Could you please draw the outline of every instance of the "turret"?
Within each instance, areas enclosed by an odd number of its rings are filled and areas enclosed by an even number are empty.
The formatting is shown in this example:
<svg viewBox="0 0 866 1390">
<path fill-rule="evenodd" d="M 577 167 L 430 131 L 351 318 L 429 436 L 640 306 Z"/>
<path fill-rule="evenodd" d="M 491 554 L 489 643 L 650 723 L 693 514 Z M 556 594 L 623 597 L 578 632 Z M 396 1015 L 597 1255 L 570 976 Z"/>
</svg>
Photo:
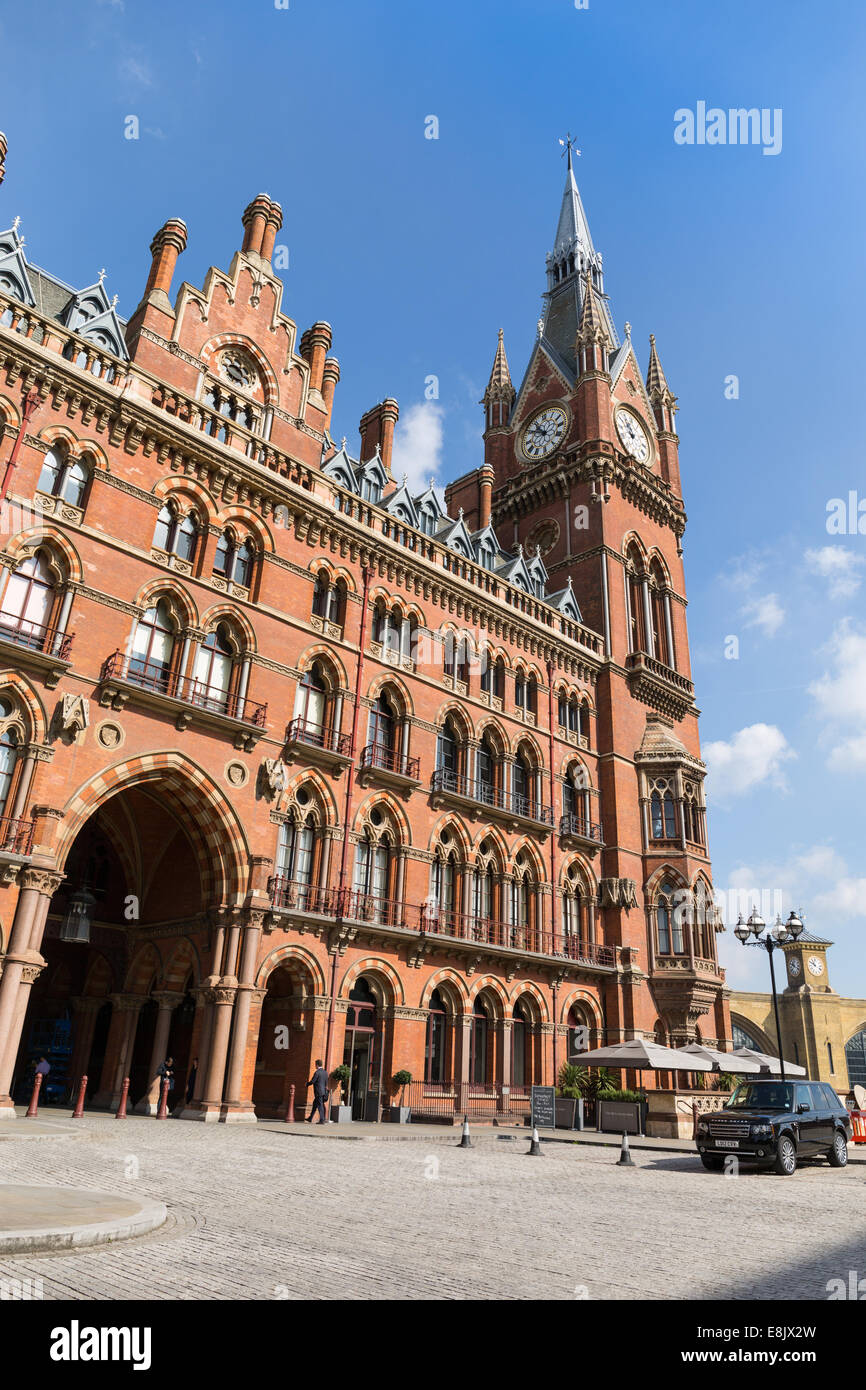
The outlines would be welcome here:
<svg viewBox="0 0 866 1390">
<path fill-rule="evenodd" d="M 650 355 L 646 381 L 647 390 L 653 409 L 657 426 L 661 473 L 663 478 L 668 482 L 677 496 L 681 496 L 681 487 L 678 457 L 678 437 L 675 431 L 674 417 L 677 410 L 676 398 L 669 387 L 657 353 L 655 335 L 650 334 Z"/>
</svg>

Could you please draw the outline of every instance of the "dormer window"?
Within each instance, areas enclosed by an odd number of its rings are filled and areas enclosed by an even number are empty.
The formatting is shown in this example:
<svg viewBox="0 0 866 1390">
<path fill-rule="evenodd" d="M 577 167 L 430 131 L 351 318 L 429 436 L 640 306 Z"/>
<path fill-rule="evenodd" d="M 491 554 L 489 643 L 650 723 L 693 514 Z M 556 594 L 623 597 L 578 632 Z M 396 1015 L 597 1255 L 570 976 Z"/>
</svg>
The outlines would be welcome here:
<svg viewBox="0 0 866 1390">
<path fill-rule="evenodd" d="M 382 488 L 378 480 L 372 477 L 363 477 L 361 485 L 361 495 L 363 500 L 376 504 L 381 500 Z"/>
</svg>

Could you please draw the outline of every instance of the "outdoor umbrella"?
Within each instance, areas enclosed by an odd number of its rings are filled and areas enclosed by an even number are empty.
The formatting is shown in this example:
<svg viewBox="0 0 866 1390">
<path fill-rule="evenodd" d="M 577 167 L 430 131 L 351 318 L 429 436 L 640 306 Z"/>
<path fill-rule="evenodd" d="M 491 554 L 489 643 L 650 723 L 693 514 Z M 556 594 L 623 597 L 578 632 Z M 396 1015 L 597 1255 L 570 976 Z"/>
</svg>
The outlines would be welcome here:
<svg viewBox="0 0 866 1390">
<path fill-rule="evenodd" d="M 574 1054 L 573 1060 L 579 1065 L 606 1066 L 619 1069 L 677 1071 L 713 1071 L 713 1061 L 697 1056 L 685 1057 L 682 1050 L 676 1050 L 642 1039 L 632 1039 L 592 1051 Z"/>
<path fill-rule="evenodd" d="M 731 1056 L 758 1062 L 762 1071 L 771 1075 L 778 1076 L 780 1072 L 780 1059 L 749 1048 L 741 1048 L 734 1051 Z M 801 1076 L 807 1075 L 806 1069 L 785 1059 L 784 1063 L 786 1074 Z"/>
<path fill-rule="evenodd" d="M 711 1062 L 714 1070 L 736 1075 L 759 1074 L 763 1068 L 757 1060 L 753 1060 L 740 1054 L 719 1051 L 695 1042 L 684 1046 L 677 1051 L 691 1057 L 703 1057 Z"/>
</svg>

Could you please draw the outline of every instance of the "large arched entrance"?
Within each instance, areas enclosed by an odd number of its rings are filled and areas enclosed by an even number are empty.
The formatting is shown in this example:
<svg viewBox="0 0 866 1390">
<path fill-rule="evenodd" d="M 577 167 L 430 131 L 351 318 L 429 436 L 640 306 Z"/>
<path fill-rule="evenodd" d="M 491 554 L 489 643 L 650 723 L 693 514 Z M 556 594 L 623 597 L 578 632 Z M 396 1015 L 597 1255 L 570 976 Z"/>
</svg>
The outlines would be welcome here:
<svg viewBox="0 0 866 1390">
<path fill-rule="evenodd" d="M 58 866 L 65 876 L 50 901 L 40 950 L 46 963 L 30 991 L 13 1072 L 12 1091 L 19 1104 L 27 1098 L 34 1065 L 44 1055 L 52 1068 L 43 1091 L 48 1102 L 66 1103 L 87 1075 L 87 1103 L 114 1108 L 125 1076 L 130 1078 L 130 1105 L 152 1112 L 157 1099 L 156 1068 L 168 1055 L 174 1058 L 175 1085 L 170 1098 L 173 1107 L 182 1101 L 192 1058 L 206 1047 L 211 1008 L 199 986 L 214 968 L 211 929 L 215 914 L 242 889 L 248 861 L 238 824 L 217 789 L 180 755 L 165 754 L 138 760 L 138 772 L 125 775 L 122 768 L 102 775 L 98 792 L 85 788 L 68 807 L 63 821 L 70 827 L 58 850 Z"/>
<path fill-rule="evenodd" d="M 287 958 L 279 962 L 268 974 L 262 1001 L 252 1098 L 256 1114 L 262 1117 L 285 1119 L 291 1086 L 295 1086 L 296 1119 L 302 1118 L 312 1093 L 307 1090 L 307 1083 L 312 1075 L 315 1059 L 314 1048 L 322 1046 L 315 1026 L 320 1013 L 312 1006 L 316 987 L 311 970 L 297 958 Z"/>
</svg>

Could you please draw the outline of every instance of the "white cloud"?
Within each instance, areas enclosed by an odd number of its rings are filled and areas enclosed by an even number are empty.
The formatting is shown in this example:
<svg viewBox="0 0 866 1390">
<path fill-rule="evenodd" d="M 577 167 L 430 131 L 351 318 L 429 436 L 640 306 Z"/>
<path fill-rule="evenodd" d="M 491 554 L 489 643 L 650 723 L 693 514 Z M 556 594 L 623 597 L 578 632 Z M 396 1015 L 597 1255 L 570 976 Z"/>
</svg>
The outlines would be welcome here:
<svg viewBox="0 0 866 1390">
<path fill-rule="evenodd" d="M 765 635 L 770 637 L 774 636 L 781 626 L 785 618 L 785 611 L 779 602 L 777 594 L 773 593 L 760 598 L 752 600 L 741 609 L 741 614 L 747 617 L 746 627 L 758 627 Z"/>
<path fill-rule="evenodd" d="M 150 69 L 143 63 L 132 57 L 128 57 L 120 63 L 120 76 L 130 82 L 139 84 L 143 87 L 148 87 L 154 84 Z"/>
<path fill-rule="evenodd" d="M 829 769 L 839 772 L 849 772 L 866 770 L 866 735 L 857 735 L 843 740 L 832 748 L 828 762 Z"/>
<path fill-rule="evenodd" d="M 398 483 L 402 473 L 407 473 L 411 490 L 420 490 L 426 487 L 431 477 L 435 477 L 440 469 L 443 443 L 443 408 L 433 401 L 423 401 L 410 406 L 400 420 L 395 435 L 392 463 L 392 472 Z"/>
<path fill-rule="evenodd" d="M 708 791 L 711 797 L 724 800 L 743 795 L 764 784 L 784 787 L 784 778 L 781 771 L 782 763 L 797 756 L 779 729 L 775 726 L 759 723 L 744 728 L 735 733 L 729 741 L 716 741 L 705 746 L 704 757 L 708 765 Z"/>
<path fill-rule="evenodd" d="M 824 718 L 849 724 L 856 723 L 860 728 L 866 720 L 866 633 L 857 630 L 846 618 L 836 626 L 827 648 L 831 661 L 831 668 L 809 685 L 808 692 L 816 702 L 819 712 Z"/>
<path fill-rule="evenodd" d="M 859 590 L 862 580 L 861 570 L 866 563 L 866 559 L 841 545 L 833 545 L 805 551 L 805 560 L 807 569 L 820 577 L 828 580 L 828 593 L 831 598 L 850 598 Z"/>
</svg>

